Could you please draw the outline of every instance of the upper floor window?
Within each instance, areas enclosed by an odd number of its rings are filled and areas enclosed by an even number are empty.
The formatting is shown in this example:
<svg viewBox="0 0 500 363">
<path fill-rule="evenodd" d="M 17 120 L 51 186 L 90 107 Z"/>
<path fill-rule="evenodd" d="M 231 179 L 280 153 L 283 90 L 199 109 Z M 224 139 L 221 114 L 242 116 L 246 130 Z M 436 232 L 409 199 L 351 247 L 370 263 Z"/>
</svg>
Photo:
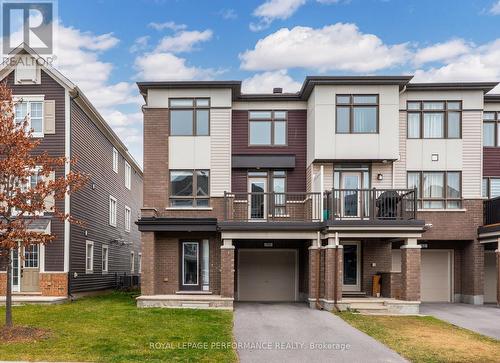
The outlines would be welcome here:
<svg viewBox="0 0 500 363">
<path fill-rule="evenodd" d="M 25 121 L 25 118 L 28 122 L 28 127 L 32 129 L 34 137 L 43 137 L 44 133 L 43 122 L 43 101 L 22 101 L 15 103 L 15 120 L 17 124 L 21 123 Z"/>
<path fill-rule="evenodd" d="M 462 185 L 461 172 L 455 171 L 435 171 L 431 172 L 407 172 L 407 186 L 412 189 L 417 188 L 418 207 L 425 209 L 454 209 L 461 208 L 462 202 L 461 183 Z"/>
<path fill-rule="evenodd" d="M 427 139 L 440 138 L 457 139 L 461 138 L 462 101 L 407 101 L 407 137 L 410 139 L 417 139 L 422 138 Z"/>
<path fill-rule="evenodd" d="M 131 168 L 130 164 L 126 161 L 125 162 L 125 174 L 124 172 L 125 180 L 125 187 L 130 190 L 131 188 Z"/>
<path fill-rule="evenodd" d="M 125 231 L 130 232 L 131 228 L 131 208 L 127 206 L 125 206 Z"/>
<path fill-rule="evenodd" d="M 249 111 L 249 145 L 254 146 L 283 146 L 287 144 L 287 111 Z"/>
<path fill-rule="evenodd" d="M 171 207 L 209 207 L 209 170 L 172 170 L 170 173 L 170 203 Z"/>
<path fill-rule="evenodd" d="M 109 224 L 112 226 L 116 227 L 117 223 L 117 199 L 112 196 L 110 196 L 109 199 Z"/>
<path fill-rule="evenodd" d="M 378 133 L 379 103 L 379 95 L 336 95 L 336 133 Z"/>
<path fill-rule="evenodd" d="M 500 178 L 495 178 L 485 177 L 482 181 L 482 193 L 483 197 L 488 198 L 493 198 L 500 197 Z"/>
<path fill-rule="evenodd" d="M 170 115 L 170 135 L 175 136 L 208 136 L 210 133 L 210 100 L 207 98 L 181 98 L 177 99 L 169 99 Z"/>
<path fill-rule="evenodd" d="M 483 146 L 488 147 L 500 147 L 500 127 L 498 124 L 500 121 L 500 112 L 483 112 Z"/>
<path fill-rule="evenodd" d="M 113 171 L 118 174 L 118 166 L 119 156 L 118 151 L 114 148 L 113 147 L 112 162 Z"/>
</svg>

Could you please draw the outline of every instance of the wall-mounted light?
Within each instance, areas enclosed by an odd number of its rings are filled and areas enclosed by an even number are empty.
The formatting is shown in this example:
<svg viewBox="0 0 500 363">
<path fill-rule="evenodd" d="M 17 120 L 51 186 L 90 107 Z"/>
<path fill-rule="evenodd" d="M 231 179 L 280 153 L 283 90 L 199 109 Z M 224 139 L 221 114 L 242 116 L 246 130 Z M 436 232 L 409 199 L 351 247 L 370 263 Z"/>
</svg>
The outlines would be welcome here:
<svg viewBox="0 0 500 363">
<path fill-rule="evenodd" d="M 85 236 L 88 236 L 88 230 L 85 230 L 84 233 Z"/>
<path fill-rule="evenodd" d="M 383 174 L 379 173 L 378 175 L 377 173 L 377 180 L 382 181 L 383 179 Z"/>
<path fill-rule="evenodd" d="M 96 185 L 93 181 L 91 186 L 92 188 L 92 190 L 94 190 L 96 189 Z"/>
<path fill-rule="evenodd" d="M 431 156 L 431 160 L 434 161 L 439 161 L 439 154 L 435 153 L 434 152 Z"/>
</svg>

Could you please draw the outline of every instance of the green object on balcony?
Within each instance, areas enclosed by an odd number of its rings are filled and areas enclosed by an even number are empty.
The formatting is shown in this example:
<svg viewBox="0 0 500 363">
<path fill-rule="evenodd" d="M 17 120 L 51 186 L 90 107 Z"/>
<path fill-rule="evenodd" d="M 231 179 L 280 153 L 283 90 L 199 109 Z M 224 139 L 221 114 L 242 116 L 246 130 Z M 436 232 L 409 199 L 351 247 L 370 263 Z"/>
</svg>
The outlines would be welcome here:
<svg viewBox="0 0 500 363">
<path fill-rule="evenodd" d="M 331 211 L 327 210 L 323 210 L 323 220 L 328 220 L 329 218 L 330 213 L 329 212 Z"/>
</svg>

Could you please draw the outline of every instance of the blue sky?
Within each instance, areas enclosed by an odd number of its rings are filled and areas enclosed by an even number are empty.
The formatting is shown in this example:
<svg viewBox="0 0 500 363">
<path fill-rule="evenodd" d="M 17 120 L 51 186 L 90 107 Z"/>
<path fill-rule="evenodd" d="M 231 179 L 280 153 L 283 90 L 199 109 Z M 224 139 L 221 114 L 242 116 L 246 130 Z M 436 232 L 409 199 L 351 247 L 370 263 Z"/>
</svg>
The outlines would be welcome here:
<svg viewBox="0 0 500 363">
<path fill-rule="evenodd" d="M 336 74 L 415 74 L 416 81 L 500 81 L 500 0 L 447 1 L 363 0 L 250 0 L 240 1 L 200 0 L 58 0 L 59 25 L 56 67 L 81 87 L 124 141 L 136 159 L 142 162 L 142 115 L 139 108 L 142 102 L 134 82 L 141 80 L 234 79 L 244 80 L 243 89 L 248 92 L 270 92 L 273 86 L 284 87 L 285 91 L 296 91 L 305 75 Z"/>
</svg>

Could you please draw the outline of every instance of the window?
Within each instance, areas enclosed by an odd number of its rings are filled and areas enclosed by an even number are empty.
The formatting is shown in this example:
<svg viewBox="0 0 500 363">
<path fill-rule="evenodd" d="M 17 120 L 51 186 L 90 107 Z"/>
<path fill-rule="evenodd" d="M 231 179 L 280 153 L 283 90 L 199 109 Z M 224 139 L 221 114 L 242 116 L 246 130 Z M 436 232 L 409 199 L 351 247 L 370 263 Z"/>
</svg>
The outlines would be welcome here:
<svg viewBox="0 0 500 363">
<path fill-rule="evenodd" d="M 114 172 L 117 173 L 118 173 L 118 168 L 119 156 L 118 151 L 114 148 L 113 147 L 112 162 L 112 167 Z"/>
<path fill-rule="evenodd" d="M 108 271 L 108 263 L 109 253 L 109 249 L 108 245 L 103 245 L 102 248 L 102 273 L 107 273 Z"/>
<path fill-rule="evenodd" d="M 274 216 L 285 216 L 286 214 L 286 172 L 277 170 L 272 172 L 272 190 L 274 194 L 275 192 L 274 199 Z"/>
<path fill-rule="evenodd" d="M 422 138 L 426 139 L 439 138 L 457 139 L 461 138 L 461 133 L 462 101 L 407 101 L 407 137 L 410 139 L 417 139 Z"/>
<path fill-rule="evenodd" d="M 500 112 L 483 112 L 483 146 L 488 147 L 500 147 L 500 128 L 499 124 L 500 120 Z"/>
<path fill-rule="evenodd" d="M 500 197 L 500 178 L 490 178 L 486 177 L 488 178 L 483 178 L 482 193 L 484 198 L 493 198 Z"/>
<path fill-rule="evenodd" d="M 170 207 L 209 207 L 209 170 L 172 170 L 170 173 Z"/>
<path fill-rule="evenodd" d="M 130 190 L 131 188 L 131 168 L 130 164 L 126 161 L 125 162 L 125 187 Z"/>
<path fill-rule="evenodd" d="M 210 100 L 207 98 L 185 98 L 181 99 L 169 99 L 170 111 L 170 136 L 208 136 L 210 133 Z"/>
<path fill-rule="evenodd" d="M 283 146 L 287 144 L 287 111 L 249 111 L 249 145 L 254 146 Z"/>
<path fill-rule="evenodd" d="M 110 196 L 109 199 L 109 224 L 112 226 L 116 227 L 117 223 L 117 199 L 112 196 Z"/>
<path fill-rule="evenodd" d="M 31 244 L 31 245 L 24 247 L 24 268 L 39 268 L 39 245 L 37 244 Z"/>
<path fill-rule="evenodd" d="M 378 133 L 379 97 L 378 95 L 336 95 L 336 133 Z"/>
<path fill-rule="evenodd" d="M 135 252 L 132 251 L 130 255 L 131 271 L 132 275 L 135 271 Z"/>
<path fill-rule="evenodd" d="M 15 103 L 15 120 L 18 124 L 23 122 L 26 118 L 28 122 L 28 127 L 32 129 L 34 137 L 43 137 L 44 133 L 43 122 L 43 101 L 24 101 Z"/>
<path fill-rule="evenodd" d="M 182 257 L 181 265 L 182 271 L 181 290 L 198 290 L 209 291 L 209 240 L 204 240 L 200 241 L 187 241 L 181 242 Z"/>
<path fill-rule="evenodd" d="M 408 172 L 407 177 L 407 186 L 412 189 L 417 188 L 418 208 L 429 209 L 456 209 L 461 208 L 462 204 L 461 185 L 461 172 L 452 171 L 444 172 Z"/>
<path fill-rule="evenodd" d="M 142 272 L 142 253 L 139 253 L 138 256 L 138 273 L 141 274 Z"/>
<path fill-rule="evenodd" d="M 86 241 L 86 273 L 93 273 L 93 261 L 94 247 L 94 243 L 91 241 Z"/>
<path fill-rule="evenodd" d="M 127 206 L 125 206 L 125 231 L 130 232 L 131 228 L 131 209 Z"/>
</svg>

